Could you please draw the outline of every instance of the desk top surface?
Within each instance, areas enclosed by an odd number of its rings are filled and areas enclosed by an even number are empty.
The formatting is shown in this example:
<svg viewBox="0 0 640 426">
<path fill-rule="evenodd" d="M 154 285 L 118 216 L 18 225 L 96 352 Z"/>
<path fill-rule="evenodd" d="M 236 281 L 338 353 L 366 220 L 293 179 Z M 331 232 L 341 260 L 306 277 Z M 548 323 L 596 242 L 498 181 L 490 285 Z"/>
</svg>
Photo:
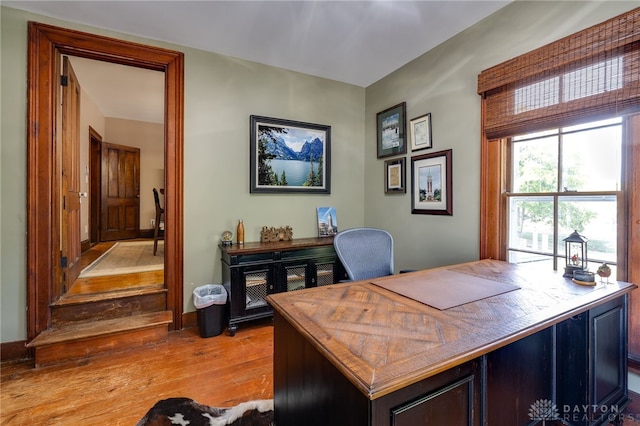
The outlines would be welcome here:
<svg viewBox="0 0 640 426">
<path fill-rule="evenodd" d="M 382 278 L 320 287 L 268 296 L 269 303 L 280 314 L 370 399 L 374 399 L 478 357 L 632 291 L 637 286 L 618 281 L 607 285 L 585 286 L 579 285 L 555 272 L 490 260 L 483 260 Z M 478 278 L 515 285 L 518 289 L 446 309 L 438 309 L 384 288 L 380 284 L 385 281 L 416 279 L 416 283 L 437 279 L 444 272 L 456 274 L 462 281 L 479 282 Z"/>
</svg>

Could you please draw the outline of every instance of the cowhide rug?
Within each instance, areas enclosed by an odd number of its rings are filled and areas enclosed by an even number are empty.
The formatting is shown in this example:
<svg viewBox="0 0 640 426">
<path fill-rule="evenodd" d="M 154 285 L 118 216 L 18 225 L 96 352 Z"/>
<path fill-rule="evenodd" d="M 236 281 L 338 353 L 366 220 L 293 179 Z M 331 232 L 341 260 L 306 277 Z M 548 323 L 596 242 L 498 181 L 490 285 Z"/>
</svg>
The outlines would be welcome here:
<svg viewBox="0 0 640 426">
<path fill-rule="evenodd" d="M 156 403 L 135 426 L 163 426 L 167 425 L 212 426 L 274 426 L 273 405 L 273 400 L 258 400 L 245 402 L 231 408 L 217 408 L 203 405 L 189 398 L 169 398 Z"/>
</svg>

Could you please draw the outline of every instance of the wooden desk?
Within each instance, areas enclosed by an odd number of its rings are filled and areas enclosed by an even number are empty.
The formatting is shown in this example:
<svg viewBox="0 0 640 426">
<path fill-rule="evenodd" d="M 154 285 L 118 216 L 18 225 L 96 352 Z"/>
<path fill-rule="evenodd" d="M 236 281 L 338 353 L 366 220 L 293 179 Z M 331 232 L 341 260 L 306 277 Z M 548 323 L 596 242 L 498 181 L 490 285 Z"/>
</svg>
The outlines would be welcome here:
<svg viewBox="0 0 640 426">
<path fill-rule="evenodd" d="M 433 308 L 366 281 L 332 285 L 290 293 L 273 294 L 267 298 L 274 310 L 274 373 L 275 421 L 279 426 L 312 425 L 448 425 L 532 425 L 530 414 L 533 404 L 556 404 L 558 416 L 576 425 L 604 424 L 628 403 L 626 358 L 628 293 L 637 286 L 622 282 L 592 287 L 580 286 L 559 274 L 488 260 L 411 273 L 418 282 L 436 276 L 444 270 L 458 274 L 461 281 L 483 279 L 515 284 L 519 289 L 444 310 Z M 408 279 L 405 274 L 384 278 L 388 280 Z"/>
</svg>

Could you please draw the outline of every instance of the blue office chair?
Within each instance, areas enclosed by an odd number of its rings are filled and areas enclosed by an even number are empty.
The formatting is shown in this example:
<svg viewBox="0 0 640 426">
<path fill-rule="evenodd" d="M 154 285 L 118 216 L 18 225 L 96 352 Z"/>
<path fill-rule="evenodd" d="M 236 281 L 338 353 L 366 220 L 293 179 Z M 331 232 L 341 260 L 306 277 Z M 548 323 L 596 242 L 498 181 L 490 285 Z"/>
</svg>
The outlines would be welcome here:
<svg viewBox="0 0 640 426">
<path fill-rule="evenodd" d="M 333 243 L 336 252 L 350 279 L 354 281 L 367 279 L 390 275 L 394 274 L 393 243 L 393 239 L 390 233 L 382 229 L 370 228 L 353 228 L 342 231 L 335 235 Z"/>
</svg>

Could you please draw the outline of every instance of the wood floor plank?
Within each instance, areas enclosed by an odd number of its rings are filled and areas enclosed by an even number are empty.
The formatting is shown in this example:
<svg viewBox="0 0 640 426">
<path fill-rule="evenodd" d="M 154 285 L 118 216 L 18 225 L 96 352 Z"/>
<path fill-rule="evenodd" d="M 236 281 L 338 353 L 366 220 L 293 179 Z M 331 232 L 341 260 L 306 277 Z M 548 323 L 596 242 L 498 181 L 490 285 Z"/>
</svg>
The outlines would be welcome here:
<svg viewBox="0 0 640 426">
<path fill-rule="evenodd" d="M 116 291 L 129 289 L 147 285 L 164 284 L 164 270 L 157 270 L 155 271 L 150 271 L 125 274 L 120 274 L 116 276 L 103 276 L 83 278 L 78 278 L 67 294 L 69 295 L 90 294 Z"/>
<path fill-rule="evenodd" d="M 170 333 L 168 342 L 108 356 L 101 356 L 57 366 L 34 369 L 30 363 L 5 363 L 1 367 L 0 425 L 73 425 L 77 424 L 134 425 L 158 400 L 173 397 L 187 397 L 211 406 L 226 407 L 250 400 L 273 398 L 273 328 L 269 319 L 248 324 L 239 329 L 233 338 L 226 334 L 202 339 L 195 328 Z"/>
</svg>

